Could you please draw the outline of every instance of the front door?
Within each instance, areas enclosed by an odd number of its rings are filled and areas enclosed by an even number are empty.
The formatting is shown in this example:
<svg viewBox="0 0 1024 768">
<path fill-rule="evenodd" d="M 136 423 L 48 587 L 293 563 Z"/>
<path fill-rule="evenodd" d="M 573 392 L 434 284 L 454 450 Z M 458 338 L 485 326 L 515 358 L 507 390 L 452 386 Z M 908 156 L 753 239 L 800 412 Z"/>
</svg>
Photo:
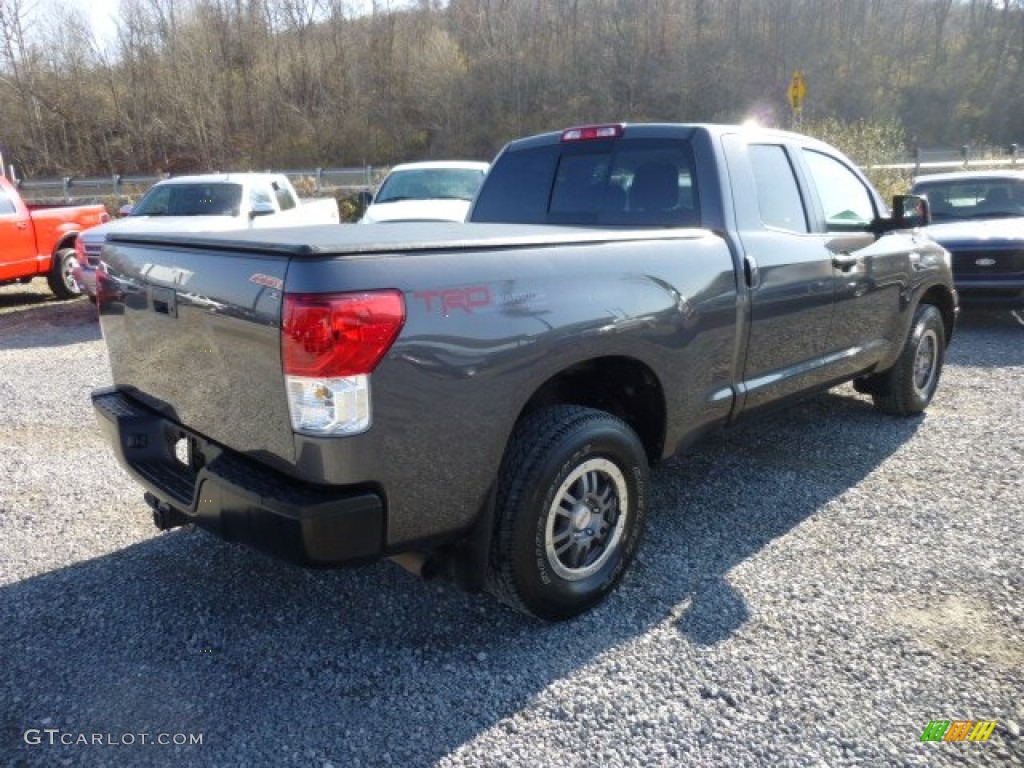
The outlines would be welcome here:
<svg viewBox="0 0 1024 768">
<path fill-rule="evenodd" d="M 836 280 L 836 306 L 827 342 L 828 353 L 834 361 L 833 370 L 838 377 L 852 375 L 874 364 L 889 352 L 893 344 L 901 343 L 899 325 L 909 283 L 910 257 L 914 235 L 908 232 L 895 232 L 879 238 L 869 231 L 870 223 L 879 215 L 873 195 L 858 175 L 836 158 L 810 149 L 802 149 L 801 153 L 811 182 L 821 206 L 820 219 L 814 226 L 832 257 Z"/>
</svg>

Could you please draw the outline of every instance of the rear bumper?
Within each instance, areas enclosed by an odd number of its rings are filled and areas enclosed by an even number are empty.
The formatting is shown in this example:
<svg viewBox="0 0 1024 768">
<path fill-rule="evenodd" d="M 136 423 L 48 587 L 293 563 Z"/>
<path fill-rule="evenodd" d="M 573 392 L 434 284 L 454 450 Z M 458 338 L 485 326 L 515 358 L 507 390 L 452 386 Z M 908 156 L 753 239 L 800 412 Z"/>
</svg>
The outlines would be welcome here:
<svg viewBox="0 0 1024 768">
<path fill-rule="evenodd" d="M 147 500 L 185 522 L 191 522 L 228 540 L 242 542 L 260 550 L 303 565 L 328 566 L 377 559 L 383 552 L 385 524 L 384 505 L 380 494 L 368 489 L 321 486 L 304 483 L 193 433 L 114 388 L 93 391 L 92 398 L 100 428 L 113 447 L 120 464 L 150 493 Z"/>
</svg>

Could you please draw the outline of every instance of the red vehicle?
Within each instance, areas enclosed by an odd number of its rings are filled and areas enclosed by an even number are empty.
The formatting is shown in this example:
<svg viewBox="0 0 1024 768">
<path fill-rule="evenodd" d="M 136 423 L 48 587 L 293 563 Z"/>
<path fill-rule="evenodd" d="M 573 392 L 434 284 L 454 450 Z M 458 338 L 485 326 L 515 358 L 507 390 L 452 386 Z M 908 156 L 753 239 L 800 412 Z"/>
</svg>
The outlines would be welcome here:
<svg viewBox="0 0 1024 768">
<path fill-rule="evenodd" d="M 16 188 L 5 178 L 0 177 L 0 285 L 16 281 L 27 282 L 36 277 L 45 276 L 53 293 L 63 300 L 81 295 L 82 291 L 72 275 L 76 263 L 74 246 L 79 233 L 86 229 L 106 222 L 110 218 L 103 205 L 65 206 L 26 205 Z"/>
</svg>

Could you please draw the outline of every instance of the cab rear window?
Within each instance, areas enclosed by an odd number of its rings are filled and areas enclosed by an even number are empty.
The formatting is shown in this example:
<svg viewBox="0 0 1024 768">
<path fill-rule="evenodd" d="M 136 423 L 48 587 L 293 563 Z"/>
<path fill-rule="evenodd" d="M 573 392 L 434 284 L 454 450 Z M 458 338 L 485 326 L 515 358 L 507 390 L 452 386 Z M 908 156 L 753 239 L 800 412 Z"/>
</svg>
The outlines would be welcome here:
<svg viewBox="0 0 1024 768">
<path fill-rule="evenodd" d="M 626 139 L 550 145 L 506 152 L 496 162 L 482 188 L 472 216 L 474 222 L 530 223 L 587 226 L 699 226 L 698 188 L 694 174 L 692 150 L 687 142 L 678 140 Z"/>
</svg>

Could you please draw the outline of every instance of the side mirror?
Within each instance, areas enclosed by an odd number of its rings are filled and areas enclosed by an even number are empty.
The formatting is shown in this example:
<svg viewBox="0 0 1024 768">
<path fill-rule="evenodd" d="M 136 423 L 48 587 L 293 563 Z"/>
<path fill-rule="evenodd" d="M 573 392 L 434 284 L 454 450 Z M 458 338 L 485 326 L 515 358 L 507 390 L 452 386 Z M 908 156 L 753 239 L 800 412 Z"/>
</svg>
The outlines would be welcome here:
<svg viewBox="0 0 1024 768">
<path fill-rule="evenodd" d="M 930 207 L 926 198 L 918 195 L 896 195 L 893 199 L 893 216 L 898 228 L 913 228 L 925 226 L 931 223 Z"/>
<path fill-rule="evenodd" d="M 872 222 L 869 228 L 877 237 L 889 232 L 926 226 L 931 223 L 930 208 L 926 198 L 918 195 L 895 195 L 893 199 L 892 209 L 893 213 L 892 218 L 879 218 Z"/>
<path fill-rule="evenodd" d="M 124 216 L 130 216 L 134 210 L 134 206 L 130 204 L 122 205 L 119 211 L 119 215 Z"/>
<path fill-rule="evenodd" d="M 249 215 L 251 219 L 261 216 L 272 215 L 276 213 L 276 212 L 272 204 L 264 202 L 253 204 L 253 207 Z"/>
</svg>

